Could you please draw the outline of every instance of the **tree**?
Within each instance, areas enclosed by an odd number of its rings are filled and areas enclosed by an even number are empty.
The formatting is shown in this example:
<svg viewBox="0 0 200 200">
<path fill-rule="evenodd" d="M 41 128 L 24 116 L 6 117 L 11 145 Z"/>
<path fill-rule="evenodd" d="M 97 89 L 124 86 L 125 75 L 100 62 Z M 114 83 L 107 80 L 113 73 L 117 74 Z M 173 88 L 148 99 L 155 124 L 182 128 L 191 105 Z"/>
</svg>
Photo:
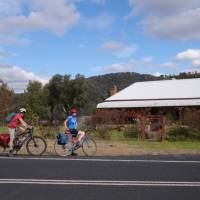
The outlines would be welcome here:
<svg viewBox="0 0 200 200">
<path fill-rule="evenodd" d="M 49 105 L 51 108 L 51 119 L 62 119 L 67 115 L 62 112 L 62 110 L 63 105 L 68 112 L 71 107 L 77 107 L 81 112 L 87 100 L 87 94 L 88 90 L 87 83 L 83 75 L 77 74 L 74 79 L 70 79 L 70 75 L 66 75 L 62 76 L 63 75 L 56 75 L 52 77 L 52 78 L 47 85 L 47 86 L 49 93 Z"/>
<path fill-rule="evenodd" d="M 28 112 L 28 115 L 31 120 L 38 119 L 48 119 L 50 116 L 50 109 L 48 105 L 48 90 L 41 85 L 43 84 L 37 81 L 30 81 L 24 94 L 22 95 L 20 103 L 23 107 L 27 108 Z"/>
<path fill-rule="evenodd" d="M 48 95 L 48 102 L 50 107 L 51 115 L 51 120 L 56 119 L 60 119 L 64 117 L 64 113 L 62 111 L 62 107 L 66 104 L 71 100 L 70 91 L 71 84 L 69 75 L 65 75 L 63 76 L 58 74 L 54 76 L 53 76 L 49 82 L 46 86 L 47 89 L 49 94 Z"/>
<path fill-rule="evenodd" d="M 12 107 L 14 100 L 14 92 L 8 87 L 6 83 L 4 83 L 1 79 L 0 81 L 0 118 L 4 118 L 7 113 L 12 109 Z"/>
<path fill-rule="evenodd" d="M 72 81 L 70 95 L 71 93 L 71 104 L 75 107 L 77 107 L 80 111 L 80 112 L 82 111 L 84 107 L 87 102 L 88 94 L 88 86 L 86 81 L 83 75 L 77 74 L 75 77 L 74 81 L 73 79 Z"/>
<path fill-rule="evenodd" d="M 96 107 L 98 103 L 104 101 L 105 97 L 100 92 L 98 89 L 98 87 L 91 81 L 86 80 L 87 82 L 87 95 L 86 102 L 83 107 L 82 110 L 83 114 L 86 115 L 90 115 L 95 113 L 96 111 Z"/>
</svg>

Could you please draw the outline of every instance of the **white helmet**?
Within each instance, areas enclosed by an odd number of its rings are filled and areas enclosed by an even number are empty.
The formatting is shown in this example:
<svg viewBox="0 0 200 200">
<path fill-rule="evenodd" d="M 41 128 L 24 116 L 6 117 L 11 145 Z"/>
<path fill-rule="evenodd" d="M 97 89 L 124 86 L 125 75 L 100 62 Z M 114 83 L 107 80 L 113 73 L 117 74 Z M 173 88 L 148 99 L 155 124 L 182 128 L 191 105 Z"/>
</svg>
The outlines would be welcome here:
<svg viewBox="0 0 200 200">
<path fill-rule="evenodd" d="M 20 108 L 19 111 L 21 113 L 26 113 L 28 111 L 24 108 Z"/>
</svg>

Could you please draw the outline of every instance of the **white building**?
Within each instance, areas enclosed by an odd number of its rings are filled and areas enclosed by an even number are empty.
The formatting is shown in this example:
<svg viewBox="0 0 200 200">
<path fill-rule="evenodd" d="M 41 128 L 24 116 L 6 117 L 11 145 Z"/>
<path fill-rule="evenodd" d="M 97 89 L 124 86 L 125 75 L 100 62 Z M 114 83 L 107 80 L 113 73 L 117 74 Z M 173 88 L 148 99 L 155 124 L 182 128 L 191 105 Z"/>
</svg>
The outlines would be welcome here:
<svg viewBox="0 0 200 200">
<path fill-rule="evenodd" d="M 112 96 L 108 98 L 103 102 L 97 105 L 97 109 L 112 108 L 136 108 L 159 107 L 177 107 L 196 106 L 200 106 L 200 77 L 195 79 L 185 79 L 169 80 L 153 81 L 141 82 L 137 82 L 124 89 Z"/>
<path fill-rule="evenodd" d="M 160 128 L 159 129 L 160 138 L 163 139 L 166 137 L 165 130 L 165 126 L 167 118 L 172 119 L 179 120 L 179 123 L 183 125 L 192 125 L 193 127 L 200 128 L 200 78 L 195 79 L 164 80 L 158 81 L 137 82 L 124 89 L 119 92 L 108 98 L 103 102 L 97 105 L 98 110 L 97 115 L 103 118 L 116 118 L 123 119 L 122 115 L 123 116 L 127 117 L 127 116 L 131 119 L 137 119 L 140 121 L 141 129 L 141 138 L 144 139 L 148 138 L 146 131 L 146 122 L 157 119 Z M 190 121 L 188 121 L 188 115 Z"/>
</svg>

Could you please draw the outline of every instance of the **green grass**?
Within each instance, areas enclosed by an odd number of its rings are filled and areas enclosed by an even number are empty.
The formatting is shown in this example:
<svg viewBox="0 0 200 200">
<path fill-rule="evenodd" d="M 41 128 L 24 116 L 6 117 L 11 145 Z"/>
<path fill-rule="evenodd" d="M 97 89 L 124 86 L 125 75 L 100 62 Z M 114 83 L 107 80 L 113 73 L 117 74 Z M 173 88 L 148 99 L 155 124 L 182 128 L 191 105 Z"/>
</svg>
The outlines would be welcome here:
<svg viewBox="0 0 200 200">
<path fill-rule="evenodd" d="M 136 138 L 132 138 L 124 137 L 123 132 L 117 131 L 110 131 L 109 133 L 109 137 L 105 139 L 103 139 L 96 131 L 90 133 L 91 137 L 98 141 L 107 143 L 108 142 L 119 142 L 134 146 L 134 148 L 145 149 L 153 150 L 157 151 L 161 150 L 164 151 L 171 150 L 174 152 L 176 152 L 176 150 L 195 150 L 200 151 L 200 142 L 198 141 L 174 141 L 176 142 L 164 141 L 161 142 L 157 141 L 141 141 L 140 139 Z M 49 134 L 48 138 L 53 139 L 55 139 L 57 133 L 51 133 Z M 7 132 L 7 127 L 0 127 L 0 133 Z M 35 128 L 35 134 L 39 136 L 40 132 L 39 128 Z"/>
<path fill-rule="evenodd" d="M 107 139 L 106 140 L 101 138 L 98 134 L 97 132 L 94 132 L 90 135 L 95 138 L 94 139 L 98 140 L 111 141 L 120 141 L 127 144 L 132 145 L 137 148 L 145 149 L 158 150 L 158 151 L 161 150 L 175 150 L 173 151 L 180 150 L 200 150 L 200 141 L 194 141 L 196 140 L 190 141 L 179 141 L 171 142 L 166 140 L 161 142 L 159 141 L 143 141 L 137 138 L 124 137 L 123 132 L 117 131 L 111 131 L 110 133 L 110 137 Z"/>
<path fill-rule="evenodd" d="M 91 136 L 97 139 L 100 139 L 113 140 L 119 141 L 124 140 L 136 140 L 139 138 L 128 137 L 124 135 L 122 131 L 112 130 L 114 131 L 108 131 L 105 135 L 105 137 L 102 137 L 100 132 L 99 134 L 98 131 L 93 131 L 95 132 L 90 133 Z"/>
<path fill-rule="evenodd" d="M 0 127 L 0 133 L 5 132 L 7 132 L 7 127 Z"/>
<path fill-rule="evenodd" d="M 170 150 L 168 149 L 175 150 L 200 150 L 200 142 L 198 141 L 180 141 L 174 142 L 164 141 L 160 142 L 144 141 L 139 140 L 137 141 L 132 141 L 130 140 L 125 142 L 128 144 L 133 145 L 140 148 L 152 149 L 159 150 Z"/>
<path fill-rule="evenodd" d="M 111 139 L 115 140 L 119 140 L 124 139 L 123 132 L 117 131 L 112 131 L 111 134 Z"/>
</svg>

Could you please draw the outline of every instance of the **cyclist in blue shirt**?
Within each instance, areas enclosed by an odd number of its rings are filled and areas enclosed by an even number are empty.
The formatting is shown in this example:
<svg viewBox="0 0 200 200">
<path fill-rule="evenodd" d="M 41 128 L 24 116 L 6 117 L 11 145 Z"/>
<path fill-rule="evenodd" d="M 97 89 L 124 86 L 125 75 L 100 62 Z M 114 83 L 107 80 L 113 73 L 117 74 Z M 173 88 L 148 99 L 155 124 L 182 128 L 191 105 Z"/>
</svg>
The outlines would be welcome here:
<svg viewBox="0 0 200 200">
<path fill-rule="evenodd" d="M 84 131 L 79 131 L 77 130 L 78 126 L 77 121 L 77 110 L 76 108 L 72 108 L 70 111 L 70 116 L 68 116 L 66 120 L 64 122 L 64 126 L 66 130 L 69 130 L 72 136 L 72 137 L 76 138 L 78 135 L 78 142 L 76 143 L 76 147 L 79 147 L 81 143 L 82 138 L 84 137 L 85 133 Z M 78 155 L 73 152 L 72 153 L 72 154 L 73 155 Z"/>
</svg>

